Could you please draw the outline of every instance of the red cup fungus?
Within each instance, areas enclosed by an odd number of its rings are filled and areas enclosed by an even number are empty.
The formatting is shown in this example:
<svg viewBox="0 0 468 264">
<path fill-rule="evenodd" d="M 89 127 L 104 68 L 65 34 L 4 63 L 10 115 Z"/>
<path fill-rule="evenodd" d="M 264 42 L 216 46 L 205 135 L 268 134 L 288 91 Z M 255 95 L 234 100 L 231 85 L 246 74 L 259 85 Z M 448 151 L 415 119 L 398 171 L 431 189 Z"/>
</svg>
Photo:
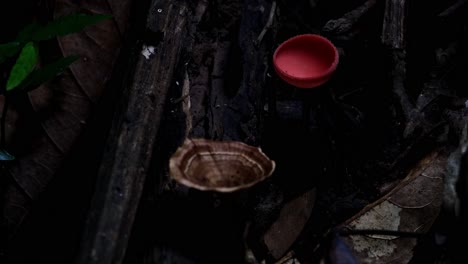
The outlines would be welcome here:
<svg viewBox="0 0 468 264">
<path fill-rule="evenodd" d="M 276 50 L 273 56 L 273 62 L 275 70 L 282 79 L 293 86 L 300 88 L 314 88 L 323 84 L 329 80 L 332 74 L 337 68 L 339 57 L 337 49 L 331 41 L 319 35 L 313 34 L 303 34 L 291 38 L 281 44 Z"/>
</svg>

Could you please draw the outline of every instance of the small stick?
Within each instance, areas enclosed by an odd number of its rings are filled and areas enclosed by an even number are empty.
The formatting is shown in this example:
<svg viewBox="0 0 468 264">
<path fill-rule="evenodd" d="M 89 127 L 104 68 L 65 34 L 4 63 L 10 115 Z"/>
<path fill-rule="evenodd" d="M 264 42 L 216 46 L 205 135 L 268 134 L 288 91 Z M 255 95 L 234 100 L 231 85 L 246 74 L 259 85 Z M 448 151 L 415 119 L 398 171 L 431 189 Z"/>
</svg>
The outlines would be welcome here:
<svg viewBox="0 0 468 264">
<path fill-rule="evenodd" d="M 172 99 L 169 101 L 173 104 L 176 104 L 183 101 L 187 98 L 188 98 L 190 94 L 187 93 L 187 94 L 181 96 L 181 97 Z"/>
<path fill-rule="evenodd" d="M 457 12 L 462 8 L 463 8 L 466 3 L 468 3 L 468 0 L 460 0 L 442 12 L 437 16 L 440 18 L 446 18 Z"/>
<path fill-rule="evenodd" d="M 369 0 L 365 2 L 365 3 L 351 11 L 348 12 L 340 18 L 336 19 L 329 20 L 322 29 L 324 32 L 336 34 L 342 34 L 347 32 L 351 30 L 360 18 L 371 9 L 374 7 L 377 1 L 375 0 Z"/>
<path fill-rule="evenodd" d="M 284 264 L 291 263 L 291 261 L 294 261 L 295 256 L 295 252 L 292 250 L 290 251 L 284 256 L 279 260 L 276 262 L 274 263 L 277 264 Z"/>
<path fill-rule="evenodd" d="M 271 7 L 269 15 L 267 22 L 253 45 L 258 46 L 261 42 L 262 41 L 264 36 L 269 29 L 271 28 L 273 21 L 274 15 L 276 11 L 276 1 L 273 1 Z"/>
<path fill-rule="evenodd" d="M 346 230 L 342 230 L 338 231 L 338 234 L 342 236 L 364 235 L 382 235 L 391 236 L 406 237 L 410 237 L 415 238 L 422 237 L 426 234 L 422 233 L 412 232 L 395 230 L 391 230 L 369 229 L 355 229 L 351 230 L 350 229 Z"/>
</svg>

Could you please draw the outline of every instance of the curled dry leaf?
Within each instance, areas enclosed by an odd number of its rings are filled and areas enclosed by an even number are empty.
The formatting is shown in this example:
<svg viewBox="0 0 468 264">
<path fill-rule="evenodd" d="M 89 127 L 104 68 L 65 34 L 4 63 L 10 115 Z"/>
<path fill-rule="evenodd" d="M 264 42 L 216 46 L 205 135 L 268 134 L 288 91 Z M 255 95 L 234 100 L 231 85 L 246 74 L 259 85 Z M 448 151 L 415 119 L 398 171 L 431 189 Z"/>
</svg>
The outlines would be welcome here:
<svg viewBox="0 0 468 264">
<path fill-rule="evenodd" d="M 311 190 L 285 204 L 281 210 L 279 216 L 276 220 L 266 232 L 263 238 L 271 256 L 276 260 L 280 259 L 294 243 L 302 231 L 310 217 L 315 203 L 316 194 L 316 190 L 315 188 Z"/>
<path fill-rule="evenodd" d="M 364 229 L 397 231 L 404 232 L 413 232 L 419 234 L 423 234 L 428 231 L 438 215 L 442 204 L 443 194 L 443 185 L 446 162 L 448 154 L 442 150 L 437 150 L 426 156 L 408 175 L 402 182 L 386 195 L 380 199 L 366 207 L 339 227 L 350 230 L 360 230 Z M 355 235 L 342 238 L 349 246 L 360 263 L 406 263 L 410 261 L 413 255 L 413 249 L 416 245 L 417 239 L 413 237 L 405 237 L 385 235 Z"/>
<path fill-rule="evenodd" d="M 33 129 L 32 142 L 26 146 L 28 149 L 17 150 L 17 162 L 9 168 L 9 172 L 20 188 L 16 196 L 7 196 L 3 215 L 18 226 L 24 216 L 11 216 L 8 208 L 16 208 L 18 202 L 13 198 L 19 195 L 27 196 L 28 199 L 35 200 L 44 190 L 70 151 L 76 140 L 82 131 L 93 108 L 104 92 L 123 41 L 122 37 L 124 26 L 128 24 L 131 0 L 117 1 L 82 1 L 58 0 L 55 4 L 54 17 L 59 17 L 74 13 L 105 14 L 113 15 L 114 20 L 107 20 L 86 28 L 80 32 L 58 38 L 60 48 L 63 56 L 77 55 L 82 58 L 72 65 L 56 81 L 45 84 L 29 93 L 29 99 L 36 114 L 35 118 L 39 117 L 41 127 Z M 15 106 L 11 106 L 8 116 L 8 134 L 21 129 L 16 125 L 31 117 L 18 115 L 15 111 Z M 13 137 L 8 135 L 7 140 Z"/>
<path fill-rule="evenodd" d="M 259 148 L 248 145 L 242 142 L 230 141 L 230 142 L 207 140 L 209 139 L 186 139 L 183 145 L 174 153 L 169 162 L 170 174 L 173 179 L 186 186 L 201 190 L 208 190 L 222 192 L 231 192 L 250 187 L 272 175 L 275 168 L 275 162 L 269 159 Z"/>
</svg>

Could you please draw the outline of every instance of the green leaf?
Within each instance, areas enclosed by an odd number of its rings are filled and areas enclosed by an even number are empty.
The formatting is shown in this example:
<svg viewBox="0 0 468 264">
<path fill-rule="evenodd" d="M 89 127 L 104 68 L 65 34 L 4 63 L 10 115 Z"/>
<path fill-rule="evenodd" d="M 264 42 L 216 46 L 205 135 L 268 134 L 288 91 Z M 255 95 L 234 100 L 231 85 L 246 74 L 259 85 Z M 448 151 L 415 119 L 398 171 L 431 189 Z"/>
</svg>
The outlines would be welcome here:
<svg viewBox="0 0 468 264">
<path fill-rule="evenodd" d="M 15 160 L 15 157 L 7 152 L 7 151 L 1 148 L 0 149 L 0 161 L 10 161 Z"/>
<path fill-rule="evenodd" d="M 44 26 L 41 26 L 35 23 L 31 24 L 20 32 L 17 37 L 17 41 L 39 41 L 51 39 L 58 36 L 62 36 L 80 31 L 86 27 L 97 23 L 101 21 L 106 20 L 113 17 L 110 15 L 92 15 L 77 13 L 79 14 L 73 14 L 61 17 L 51 22 Z"/>
<path fill-rule="evenodd" d="M 1 63 L 7 58 L 14 56 L 21 48 L 21 44 L 18 42 L 8 42 L 10 43 L 1 44 L 0 47 L 0 63 Z"/>
<path fill-rule="evenodd" d="M 27 91 L 32 90 L 38 87 L 42 84 L 54 78 L 58 75 L 62 73 L 67 67 L 81 57 L 78 56 L 69 56 L 60 59 L 50 64 L 48 64 L 39 69 L 34 70 L 28 77 L 28 78 L 23 81 L 16 90 L 25 90 Z"/>
<path fill-rule="evenodd" d="M 37 49 L 33 43 L 29 41 L 23 48 L 15 64 L 12 69 L 6 85 L 6 91 L 10 91 L 16 87 L 25 80 L 34 68 L 37 62 L 38 58 L 38 54 Z"/>
<path fill-rule="evenodd" d="M 16 38 L 16 41 L 25 43 L 26 42 L 32 41 L 33 39 L 34 34 L 43 27 L 35 22 L 32 23 L 21 30 L 18 34 Z"/>
</svg>

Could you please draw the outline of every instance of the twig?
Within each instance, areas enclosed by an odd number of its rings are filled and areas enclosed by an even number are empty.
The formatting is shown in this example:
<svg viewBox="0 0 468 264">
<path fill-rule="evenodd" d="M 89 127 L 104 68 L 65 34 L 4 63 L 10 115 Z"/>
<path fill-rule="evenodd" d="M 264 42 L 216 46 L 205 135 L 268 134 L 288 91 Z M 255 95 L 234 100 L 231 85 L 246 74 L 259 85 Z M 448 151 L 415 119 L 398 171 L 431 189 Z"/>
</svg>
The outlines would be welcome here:
<svg viewBox="0 0 468 264">
<path fill-rule="evenodd" d="M 340 18 L 336 19 L 329 20 L 322 29 L 326 33 L 338 34 L 342 34 L 347 32 L 351 30 L 360 18 L 365 14 L 373 7 L 374 7 L 377 1 L 375 0 L 369 0 L 365 2 L 365 3 L 351 11 L 348 12 Z"/>
<path fill-rule="evenodd" d="M 273 1 L 271 7 L 269 15 L 267 22 L 253 45 L 258 46 L 261 42 L 262 41 L 264 36 L 269 29 L 271 28 L 276 10 L 276 1 Z"/>
<path fill-rule="evenodd" d="M 460 0 L 442 12 L 437 16 L 440 18 L 447 18 L 459 11 L 463 8 L 466 3 L 468 3 L 468 0 Z"/>
<path fill-rule="evenodd" d="M 406 237 L 417 238 L 422 237 L 426 234 L 422 233 L 404 231 L 392 230 L 369 229 L 348 229 L 346 230 L 340 230 L 339 229 L 338 234 L 342 236 L 364 235 L 382 235 L 391 236 Z"/>
<path fill-rule="evenodd" d="M 188 93 L 186 94 L 185 94 L 178 98 L 173 98 L 169 101 L 173 104 L 177 104 L 183 101 L 189 97 L 191 95 Z"/>
<path fill-rule="evenodd" d="M 284 256 L 279 260 L 273 264 L 284 264 L 291 263 L 291 261 L 294 261 L 295 256 L 295 252 L 292 250 L 290 251 Z"/>
</svg>

